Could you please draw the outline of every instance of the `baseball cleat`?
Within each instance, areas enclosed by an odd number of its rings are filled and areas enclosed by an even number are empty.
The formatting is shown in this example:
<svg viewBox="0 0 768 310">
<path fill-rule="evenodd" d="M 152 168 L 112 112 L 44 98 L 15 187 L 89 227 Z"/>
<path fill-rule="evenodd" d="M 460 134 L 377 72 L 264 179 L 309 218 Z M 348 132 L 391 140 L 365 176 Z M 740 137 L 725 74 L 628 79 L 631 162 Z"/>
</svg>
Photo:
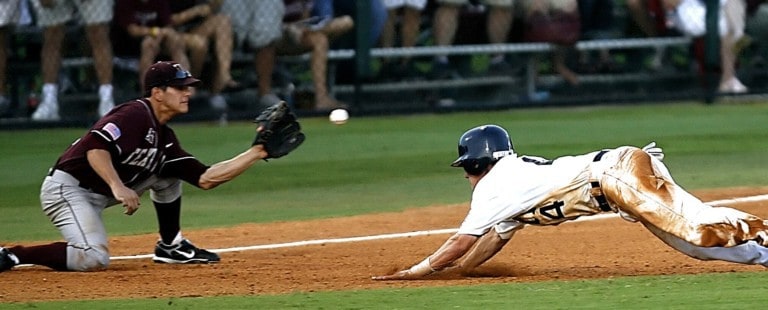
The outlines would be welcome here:
<svg viewBox="0 0 768 310">
<path fill-rule="evenodd" d="M 216 254 L 206 250 L 198 248 L 185 238 L 178 245 L 166 245 L 159 241 L 156 246 L 153 261 L 156 263 L 183 264 L 199 264 L 216 263 L 220 261 L 220 257 Z"/>
<path fill-rule="evenodd" d="M 7 249 L 2 247 L 0 247 L 0 272 L 6 271 L 9 270 L 20 263 L 17 257 Z"/>
</svg>

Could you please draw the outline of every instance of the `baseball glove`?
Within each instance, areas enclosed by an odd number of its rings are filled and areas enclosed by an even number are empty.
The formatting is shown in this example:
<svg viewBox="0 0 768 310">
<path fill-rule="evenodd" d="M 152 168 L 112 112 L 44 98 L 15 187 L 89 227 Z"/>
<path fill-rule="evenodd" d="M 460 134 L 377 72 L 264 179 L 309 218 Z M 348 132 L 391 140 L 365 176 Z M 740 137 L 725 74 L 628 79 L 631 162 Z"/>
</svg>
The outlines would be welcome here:
<svg viewBox="0 0 768 310">
<path fill-rule="evenodd" d="M 301 131 L 301 127 L 295 116 L 284 101 L 280 102 L 267 108 L 253 121 L 258 124 L 257 134 L 252 145 L 262 144 L 268 155 L 265 159 L 275 158 L 279 158 L 286 155 L 296 149 L 305 140 L 305 136 Z"/>
</svg>

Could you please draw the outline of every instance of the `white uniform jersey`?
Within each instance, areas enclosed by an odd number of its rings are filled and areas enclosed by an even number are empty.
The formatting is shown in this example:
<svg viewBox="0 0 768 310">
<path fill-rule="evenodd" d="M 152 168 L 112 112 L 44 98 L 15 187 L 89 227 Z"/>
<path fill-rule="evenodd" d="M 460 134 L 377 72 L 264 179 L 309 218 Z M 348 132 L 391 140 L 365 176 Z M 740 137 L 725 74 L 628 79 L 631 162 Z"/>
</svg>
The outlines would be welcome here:
<svg viewBox="0 0 768 310">
<path fill-rule="evenodd" d="M 551 160 L 528 156 L 515 157 L 507 156 L 498 161 L 492 170 L 478 182 L 473 192 L 470 211 L 459 229 L 459 234 L 482 235 L 495 225 L 500 224 L 497 229 L 500 233 L 514 229 L 521 228 L 523 224 L 554 225 L 583 216 L 602 212 L 597 203 L 590 193 L 591 166 L 598 152 L 575 156 L 566 156 Z"/>
<path fill-rule="evenodd" d="M 502 238 L 508 239 L 512 233 L 527 224 L 540 225 L 554 225 L 583 216 L 607 211 L 618 212 L 627 220 L 638 221 L 668 245 L 692 257 L 705 260 L 715 259 L 747 264 L 760 264 L 768 267 L 768 221 L 733 208 L 709 206 L 677 185 L 662 162 L 640 149 L 633 147 L 620 147 L 615 149 L 574 156 L 561 157 L 551 161 L 527 156 L 502 158 L 475 186 L 469 211 L 457 234 L 483 235 L 493 227 Z"/>
</svg>

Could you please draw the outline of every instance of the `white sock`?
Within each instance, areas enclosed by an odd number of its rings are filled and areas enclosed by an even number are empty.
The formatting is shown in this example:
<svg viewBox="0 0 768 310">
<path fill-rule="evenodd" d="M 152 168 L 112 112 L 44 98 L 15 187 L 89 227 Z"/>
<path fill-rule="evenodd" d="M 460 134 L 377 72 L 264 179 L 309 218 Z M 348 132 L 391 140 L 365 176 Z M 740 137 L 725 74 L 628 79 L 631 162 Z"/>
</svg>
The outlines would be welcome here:
<svg viewBox="0 0 768 310">
<path fill-rule="evenodd" d="M 99 88 L 99 96 L 102 101 L 107 101 L 105 100 L 113 99 L 113 86 L 110 84 L 101 84 Z"/>
<path fill-rule="evenodd" d="M 172 245 L 177 245 L 181 243 L 181 240 L 182 242 L 184 238 L 183 237 L 181 231 L 179 231 L 174 239 L 171 244 Z"/>
<path fill-rule="evenodd" d="M 56 84 L 50 83 L 45 83 L 43 86 L 42 90 L 43 96 L 43 102 L 57 102 L 58 91 L 58 87 Z"/>
</svg>

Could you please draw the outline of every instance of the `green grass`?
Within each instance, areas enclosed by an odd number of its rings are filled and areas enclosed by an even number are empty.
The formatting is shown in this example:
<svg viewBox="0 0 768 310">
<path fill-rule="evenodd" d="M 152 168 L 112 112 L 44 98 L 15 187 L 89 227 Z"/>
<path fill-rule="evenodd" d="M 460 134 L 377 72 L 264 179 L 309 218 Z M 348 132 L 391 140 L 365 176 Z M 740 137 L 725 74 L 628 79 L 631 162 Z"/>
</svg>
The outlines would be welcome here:
<svg viewBox="0 0 768 310">
<path fill-rule="evenodd" d="M 278 295 L 211 297 L 203 298 L 171 298 L 114 300 L 0 304 L 0 309 L 32 308 L 37 309 L 241 309 L 450 309 L 583 309 L 587 308 L 614 309 L 722 309 L 730 308 L 747 309 L 761 309 L 768 300 L 764 288 L 765 278 L 761 273 L 723 273 L 717 274 L 626 277 L 600 280 L 557 281 L 466 286 L 433 287 L 402 289 L 398 288 L 333 292 L 297 293 Z"/>
<path fill-rule="evenodd" d="M 406 116 L 353 117 L 345 126 L 334 126 L 324 118 L 302 119 L 308 140 L 297 151 L 284 158 L 259 163 L 237 179 L 211 191 L 202 191 L 190 186 L 185 187 L 183 225 L 186 230 L 251 223 L 313 219 L 392 211 L 438 204 L 467 202 L 470 190 L 461 170 L 448 166 L 455 157 L 458 137 L 467 129 L 485 123 L 496 123 L 508 129 L 518 153 L 551 157 L 574 154 L 626 144 L 641 146 L 655 140 L 665 151 L 667 164 L 678 182 L 689 189 L 747 186 L 762 186 L 767 183 L 764 164 L 768 146 L 768 103 L 750 103 L 709 105 L 681 103 L 626 106 L 598 106 L 579 108 L 521 109 L 503 111 Z M 85 128 L 72 129 L 0 131 L 0 227 L 0 243 L 60 239 L 59 234 L 41 212 L 38 201 L 39 187 L 47 169 L 68 144 L 85 132 Z M 509 296 L 518 289 L 538 297 L 502 298 L 488 303 L 491 308 L 536 300 L 545 308 L 563 295 L 574 301 L 559 307 L 591 307 L 573 289 L 562 289 L 574 283 L 535 284 L 540 290 L 526 291 L 530 285 L 488 286 L 461 288 L 351 292 L 254 297 L 201 299 L 226 308 L 245 308 L 248 303 L 290 305 L 304 301 L 317 303 L 317 308 L 375 308 L 378 303 L 370 300 L 397 300 L 384 308 L 408 308 L 410 304 L 403 300 L 418 298 L 429 304 L 475 308 L 489 295 Z M 252 123 L 236 122 L 225 128 L 205 123 L 173 125 L 184 147 L 207 164 L 227 159 L 250 146 L 254 129 Z M 154 210 L 145 194 L 141 210 L 132 217 L 124 216 L 120 207 L 108 208 L 103 217 L 111 236 L 156 232 Z M 584 290 L 603 285 L 607 287 L 591 292 L 615 303 L 619 286 L 610 281 L 580 282 Z M 660 307 L 674 306 L 681 298 L 661 290 L 659 295 L 626 297 L 631 301 L 658 300 Z M 697 303 L 708 298 L 702 288 L 690 288 L 687 304 L 720 305 L 714 302 Z M 713 289 L 727 301 L 746 301 L 741 290 Z M 742 287 L 743 275 L 716 275 L 727 287 Z M 674 277 L 642 279 L 643 281 L 678 284 L 682 293 L 688 289 Z M 174 306 L 197 306 L 198 299 L 173 299 Z M 158 305 L 169 302 L 160 300 L 130 301 Z M 346 306 L 334 303 L 334 299 L 351 301 Z M 102 304 L 119 308 L 120 302 Z M 466 299 L 465 292 L 479 297 Z M 706 278 L 691 277 L 693 282 Z M 429 295 L 439 296 L 427 301 Z"/>
</svg>

